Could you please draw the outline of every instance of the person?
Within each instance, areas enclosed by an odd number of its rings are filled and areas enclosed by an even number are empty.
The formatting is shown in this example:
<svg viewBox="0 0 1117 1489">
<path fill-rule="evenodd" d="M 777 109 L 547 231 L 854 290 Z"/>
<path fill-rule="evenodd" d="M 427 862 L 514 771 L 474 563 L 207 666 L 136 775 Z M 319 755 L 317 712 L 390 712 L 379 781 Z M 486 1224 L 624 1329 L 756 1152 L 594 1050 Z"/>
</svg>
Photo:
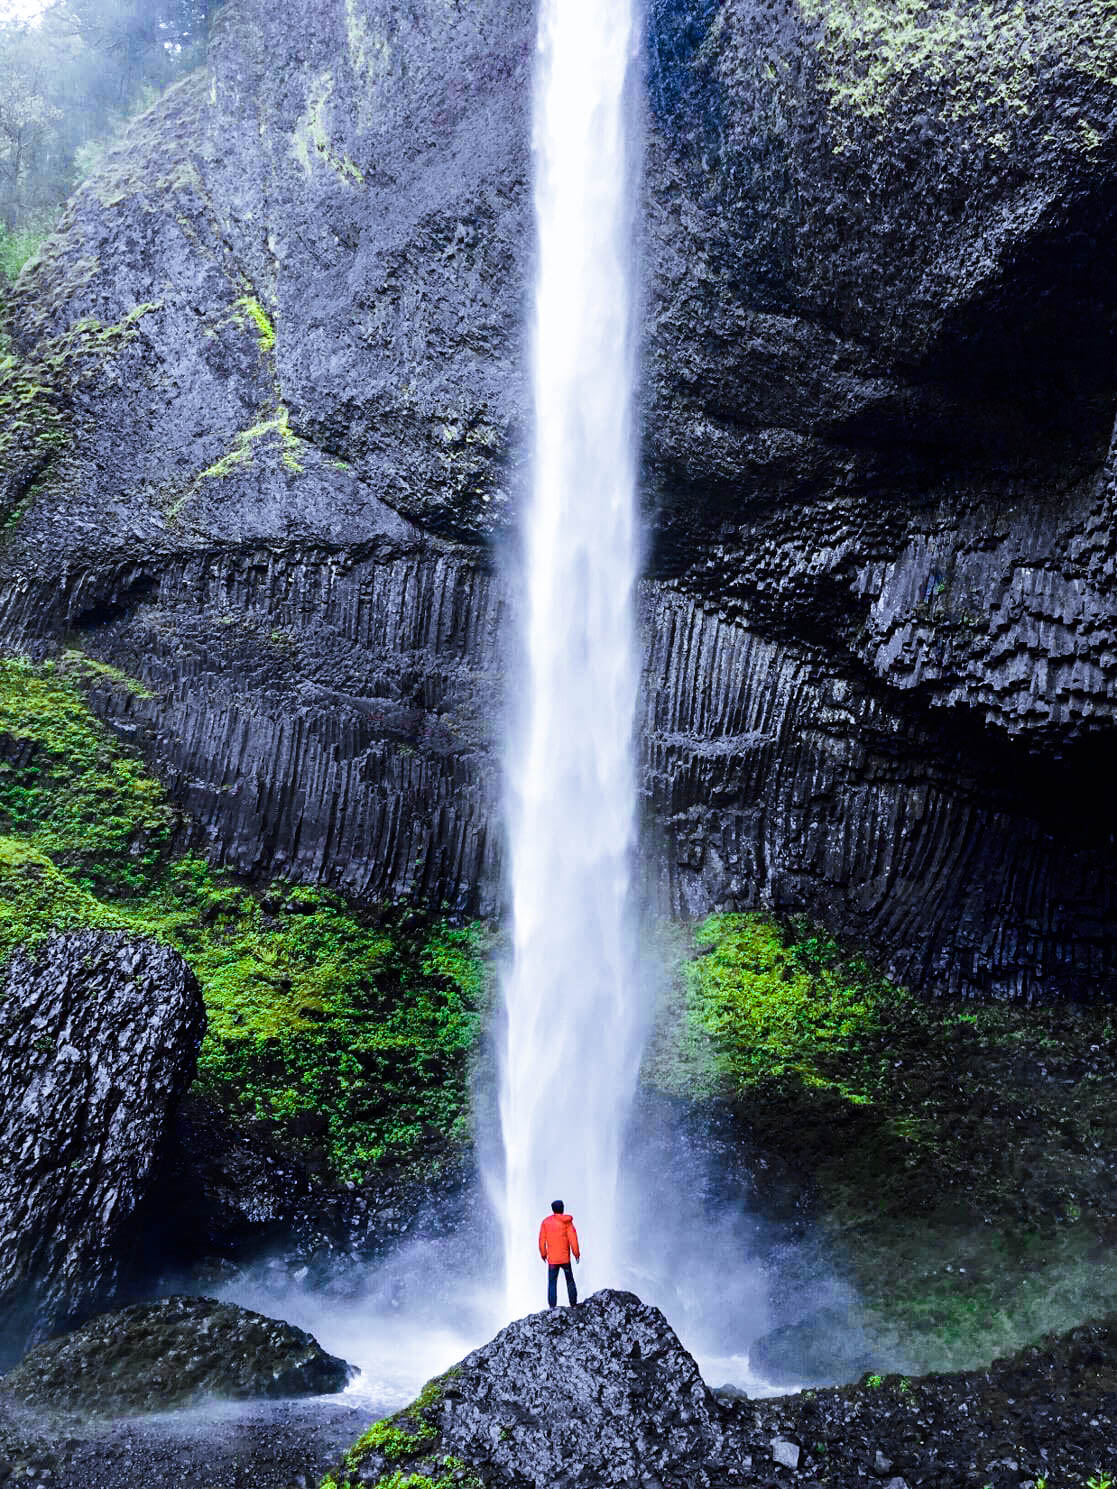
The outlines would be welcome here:
<svg viewBox="0 0 1117 1489">
<path fill-rule="evenodd" d="M 544 1218 L 540 1227 L 538 1244 L 541 1257 L 548 1266 L 548 1308 L 557 1307 L 557 1280 L 560 1269 L 565 1272 L 569 1306 L 576 1306 L 578 1298 L 570 1257 L 580 1261 L 579 1241 L 572 1216 L 565 1213 L 563 1200 L 554 1200 L 551 1206 L 552 1214 Z"/>
</svg>

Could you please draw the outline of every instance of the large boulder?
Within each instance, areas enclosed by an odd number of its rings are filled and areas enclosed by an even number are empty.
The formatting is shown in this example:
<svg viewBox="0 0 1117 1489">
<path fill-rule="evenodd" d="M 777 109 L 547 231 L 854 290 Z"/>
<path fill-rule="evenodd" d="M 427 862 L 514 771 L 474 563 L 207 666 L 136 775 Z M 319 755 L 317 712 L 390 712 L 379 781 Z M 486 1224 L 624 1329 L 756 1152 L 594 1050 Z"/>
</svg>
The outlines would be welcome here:
<svg viewBox="0 0 1117 1489">
<path fill-rule="evenodd" d="M 878 948 L 903 980 L 960 992 L 1093 995 L 1117 979 L 1112 796 L 1107 789 L 1117 690 L 1114 602 L 1117 375 L 1117 46 L 1108 3 L 931 0 L 920 14 L 840 0 L 654 0 L 649 9 L 650 122 L 641 259 L 645 295 L 644 472 L 651 532 L 641 759 L 663 903 L 683 913 L 764 905 L 810 913 Z M 45 653 L 69 643 L 144 680 L 143 691 L 95 683 L 93 704 L 141 744 L 213 853 L 244 872 L 325 881 L 361 898 L 407 896 L 491 910 L 501 904 L 495 731 L 502 712 L 508 586 L 491 572 L 489 542 L 511 522 L 524 488 L 532 8 L 497 0 L 447 8 L 440 0 L 234 0 L 216 16 L 208 67 L 159 101 L 83 185 L 12 299 L 11 332 L 24 361 L 5 490 L 10 515 L 0 557 L 0 642 Z"/>
<path fill-rule="evenodd" d="M 426 1388 L 414 1406 L 388 1423 L 376 1425 L 356 1444 L 335 1477 L 357 1488 L 374 1485 L 406 1461 L 408 1471 L 444 1477 L 447 1458 L 460 1460 L 487 1485 L 597 1486 L 682 1477 L 705 1481 L 728 1469 L 722 1410 L 662 1314 L 630 1293 L 604 1290 L 574 1308 L 562 1308 L 520 1319 Z"/>
<path fill-rule="evenodd" d="M 7 1358 L 110 1297 L 125 1274 L 129 1228 L 148 1189 L 173 1109 L 191 1080 L 204 1027 L 204 1012 L 198 984 L 178 952 L 122 933 L 82 932 L 56 936 L 34 956 L 18 950 L 11 959 L 0 1000 L 0 1142 L 5 1156 L 0 1175 L 0 1345 Z"/>
<path fill-rule="evenodd" d="M 177 1296 L 94 1317 L 76 1331 L 37 1346 L 4 1378 L 3 1389 L 26 1406 L 108 1416 L 140 1414 L 187 1406 L 208 1399 L 286 1398 L 343 1391 L 356 1369 L 324 1351 L 311 1335 L 293 1326 L 237 1306 L 207 1298 Z"/>
<path fill-rule="evenodd" d="M 1112 1317 L 1054 1336 L 982 1370 L 918 1378 L 869 1374 L 859 1384 L 752 1401 L 737 1391 L 715 1398 L 662 1315 L 629 1293 L 601 1292 L 581 1306 L 523 1318 L 426 1387 L 410 1408 L 368 1429 L 323 1484 L 359 1489 L 421 1480 L 441 1489 L 597 1489 L 616 1486 L 776 1489 L 791 1482 L 813 1489 L 823 1486 L 933 1484 L 951 1489 L 977 1484 L 1014 1489 L 1025 1481 L 1080 1482 L 1099 1477 L 1117 1438 L 1117 1321 Z"/>
</svg>

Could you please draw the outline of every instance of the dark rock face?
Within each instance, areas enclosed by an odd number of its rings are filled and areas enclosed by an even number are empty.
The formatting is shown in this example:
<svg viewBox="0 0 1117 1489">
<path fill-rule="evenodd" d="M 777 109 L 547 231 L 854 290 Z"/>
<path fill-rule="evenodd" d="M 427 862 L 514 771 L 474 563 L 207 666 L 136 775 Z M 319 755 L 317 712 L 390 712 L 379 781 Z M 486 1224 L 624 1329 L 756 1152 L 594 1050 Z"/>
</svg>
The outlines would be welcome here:
<svg viewBox="0 0 1117 1489">
<path fill-rule="evenodd" d="M 140 1220 L 146 1250 L 158 1262 L 158 1291 L 193 1291 L 246 1280 L 282 1298 L 290 1286 L 324 1287 L 334 1296 L 367 1290 L 370 1263 L 407 1238 L 427 1241 L 457 1232 L 464 1206 L 477 1198 L 481 1183 L 473 1162 L 461 1157 L 443 1161 L 437 1172 L 373 1171 L 359 1187 L 328 1183 L 257 1130 L 238 1126 L 196 1090 L 182 1102 Z"/>
<path fill-rule="evenodd" d="M 642 254 L 646 307 L 644 470 L 651 530 L 643 759 L 657 889 L 676 912 L 758 905 L 804 910 L 877 947 L 908 981 L 971 993 L 1095 995 L 1117 979 L 1111 750 L 1117 695 L 1115 499 L 1117 134 L 1108 2 L 987 6 L 972 27 L 951 2 L 935 9 L 929 56 L 916 29 L 886 34 L 843 0 L 656 0 L 649 8 L 650 129 Z M 0 552 L 0 639 L 41 652 L 70 641 L 144 679 L 151 699 L 104 686 L 96 706 L 141 745 L 191 813 L 199 840 L 220 860 L 260 876 L 286 872 L 371 897 L 402 895 L 489 910 L 500 900 L 494 737 L 506 698 L 508 585 L 492 577 L 490 548 L 522 497 L 526 413 L 524 311 L 531 257 L 527 151 L 532 14 L 501 0 L 450 9 L 428 0 L 402 11 L 379 0 L 238 1 L 218 17 L 209 69 L 160 102 L 80 192 L 14 299 L 11 330 L 46 392 L 35 437 L 21 424 L 2 495 L 17 518 Z"/>
<path fill-rule="evenodd" d="M 292 1326 L 236 1306 L 206 1298 L 174 1297 L 95 1317 L 77 1331 L 38 1346 L 4 1378 L 3 1389 L 27 1406 L 114 1416 L 146 1413 L 190 1405 L 208 1398 L 294 1397 L 342 1391 L 355 1371 L 343 1361 L 324 1352 L 311 1335 Z"/>
<path fill-rule="evenodd" d="M 1003 1489 L 1047 1475 L 1084 1478 L 1111 1455 L 1117 1414 L 1117 1320 L 1110 1319 L 1050 1338 L 985 1371 L 917 1379 L 868 1377 L 859 1385 L 758 1401 L 711 1394 L 663 1316 L 630 1294 L 605 1291 L 579 1306 L 521 1319 L 426 1388 L 413 1406 L 362 1437 L 334 1472 L 334 1482 L 369 1489 L 397 1469 L 449 1484 L 460 1481 L 519 1489 L 623 1484 L 776 1486 L 787 1483 L 789 1467 L 805 1489 L 865 1483 L 924 1484 L 960 1489 L 979 1481 Z"/>
<path fill-rule="evenodd" d="M 159 1158 L 170 1113 L 192 1078 L 205 1018 L 196 981 L 177 952 L 121 934 L 84 932 L 55 937 L 36 958 L 18 951 L 11 960 L 0 1006 L 0 1115 L 5 1158 L 0 1186 L 0 1232 L 6 1239 L 0 1259 L 0 1340 L 7 1358 L 110 1296 L 127 1268 L 127 1234 Z"/>
</svg>

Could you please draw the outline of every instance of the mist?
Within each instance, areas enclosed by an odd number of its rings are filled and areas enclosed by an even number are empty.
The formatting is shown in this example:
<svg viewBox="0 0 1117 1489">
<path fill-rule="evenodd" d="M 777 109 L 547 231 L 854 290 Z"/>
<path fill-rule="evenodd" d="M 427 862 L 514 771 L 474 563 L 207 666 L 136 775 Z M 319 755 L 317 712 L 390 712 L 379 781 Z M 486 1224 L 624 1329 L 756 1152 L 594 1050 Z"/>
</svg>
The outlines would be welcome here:
<svg viewBox="0 0 1117 1489">
<path fill-rule="evenodd" d="M 204 60 L 216 0 L 15 0 L 0 5 L 0 286 L 15 277 L 58 220 L 65 201 L 135 116 Z"/>
</svg>

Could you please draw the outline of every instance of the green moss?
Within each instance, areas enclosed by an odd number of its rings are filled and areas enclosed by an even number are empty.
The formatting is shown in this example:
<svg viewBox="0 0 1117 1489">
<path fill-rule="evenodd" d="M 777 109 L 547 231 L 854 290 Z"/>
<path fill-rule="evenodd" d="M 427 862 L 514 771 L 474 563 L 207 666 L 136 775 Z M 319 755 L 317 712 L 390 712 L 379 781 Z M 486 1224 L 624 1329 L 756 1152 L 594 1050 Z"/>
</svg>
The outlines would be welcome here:
<svg viewBox="0 0 1117 1489">
<path fill-rule="evenodd" d="M 406 1459 L 417 1460 L 406 1474 L 401 1467 L 375 1481 L 375 1489 L 468 1489 L 482 1489 L 482 1481 L 460 1458 L 431 1454 L 431 1445 L 437 1441 L 439 1434 L 429 1415 L 441 1400 L 446 1380 L 461 1373 L 459 1366 L 427 1382 L 414 1402 L 391 1418 L 376 1423 L 348 1450 L 338 1472 L 344 1475 L 343 1485 L 339 1485 L 335 1474 L 326 1477 L 319 1489 L 327 1489 L 330 1481 L 342 1489 L 345 1484 L 365 1485 L 364 1466 L 367 1460 L 396 1462 Z"/>
<path fill-rule="evenodd" d="M 694 934 L 700 953 L 687 967 L 690 1021 L 714 1043 L 719 1073 L 738 1090 L 762 1084 L 791 1082 L 836 1090 L 846 1101 L 861 1104 L 870 1097 L 848 1081 L 848 1052 L 867 1030 L 875 1028 L 887 986 L 863 961 L 842 959 L 836 945 L 817 935 L 796 940 L 762 915 L 717 915 L 701 923 Z"/>
<path fill-rule="evenodd" d="M 59 670 L 64 676 L 71 675 L 88 684 L 98 680 L 119 688 L 137 698 L 149 700 L 155 696 L 142 682 L 111 665 L 88 656 L 79 649 L 70 648 L 63 651 L 59 663 Z"/>
<path fill-rule="evenodd" d="M 364 1458 L 374 1452 L 394 1461 L 419 1456 L 427 1445 L 438 1435 L 428 1423 L 421 1422 L 412 1430 L 397 1425 L 393 1418 L 374 1423 L 347 1452 L 345 1462 L 350 1471 L 356 1471 Z"/>
<path fill-rule="evenodd" d="M 47 456 L 54 453 L 69 441 L 50 385 L 43 367 L 36 362 L 26 362 L 10 354 L 0 356 L 0 460 L 18 448 L 35 446 Z"/>
<path fill-rule="evenodd" d="M 95 722 L 76 687 L 51 664 L 41 668 L 11 658 L 0 660 L 0 743 L 5 758 L 0 759 L 0 830 L 21 835 L 84 888 L 95 889 L 107 885 L 134 891 L 149 885 L 169 839 L 175 817 L 159 784 Z"/>
<path fill-rule="evenodd" d="M 688 1095 L 728 1095 L 752 1144 L 787 1159 L 814 1197 L 831 1254 L 857 1284 L 863 1301 L 861 1319 L 879 1359 L 904 1359 L 922 1369 L 967 1368 L 1019 1346 L 1046 1330 L 1107 1310 L 1117 1285 L 1117 1263 L 1104 1240 L 1117 1217 L 1111 1156 L 1117 1149 L 1117 1111 L 1109 1099 L 1117 1050 L 1115 1020 L 1107 1005 L 1043 1007 L 918 999 L 876 975 L 868 965 L 800 922 L 782 926 L 762 916 L 713 917 L 698 928 L 699 954 L 686 964 L 674 1029 L 650 1060 L 645 1076 Z M 706 1059 L 706 1085 L 694 1080 L 698 1050 Z"/>
<path fill-rule="evenodd" d="M 8 658 L 0 666 L 0 956 L 20 944 L 35 946 L 54 931 L 84 926 L 125 929 L 173 944 L 185 955 L 201 981 L 210 1022 L 199 1062 L 199 1083 L 234 1116 L 264 1123 L 334 1175 L 356 1179 L 380 1162 L 413 1160 L 467 1134 L 468 1069 L 485 1001 L 486 935 L 481 927 L 412 922 L 397 910 L 358 915 L 337 894 L 280 883 L 259 895 L 193 857 L 176 857 L 171 850 L 175 816 L 160 786 L 89 712 L 76 681 L 136 688 L 125 675 L 71 652 L 64 668 Z"/>
<path fill-rule="evenodd" d="M 252 296 L 246 295 L 239 298 L 235 304 L 252 322 L 257 332 L 261 352 L 268 355 L 273 351 L 276 343 L 276 334 L 274 326 L 258 299 Z"/>
<path fill-rule="evenodd" d="M 313 81 L 309 89 L 307 105 L 294 130 L 292 144 L 293 153 L 307 175 L 311 176 L 315 162 L 323 163 L 336 174 L 340 180 L 351 186 L 364 186 L 364 173 L 347 155 L 339 154 L 334 150 L 327 125 L 327 113 L 335 82 L 330 72 L 323 72 Z"/>
<path fill-rule="evenodd" d="M 280 402 L 273 417 L 262 421 L 238 434 L 231 449 L 215 463 L 200 473 L 199 479 L 222 479 L 242 467 L 252 464 L 257 448 L 261 442 L 278 447 L 283 465 L 294 473 L 302 473 L 304 468 L 299 458 L 301 444 L 297 436 L 290 429 L 289 410 Z M 168 520 L 177 517 L 193 492 L 188 492 L 174 503 L 167 513 Z"/>
<path fill-rule="evenodd" d="M 824 65 L 823 84 L 835 110 L 882 122 L 906 99 L 930 100 L 942 115 L 957 120 L 975 120 L 984 114 L 987 141 L 1008 148 L 1009 138 L 999 122 L 1030 113 L 1039 72 L 1065 68 L 1104 83 L 1117 86 L 1117 4 L 1112 0 L 1085 0 L 1071 7 L 1062 0 L 798 0 L 804 16 L 818 26 L 819 45 Z"/>
</svg>

